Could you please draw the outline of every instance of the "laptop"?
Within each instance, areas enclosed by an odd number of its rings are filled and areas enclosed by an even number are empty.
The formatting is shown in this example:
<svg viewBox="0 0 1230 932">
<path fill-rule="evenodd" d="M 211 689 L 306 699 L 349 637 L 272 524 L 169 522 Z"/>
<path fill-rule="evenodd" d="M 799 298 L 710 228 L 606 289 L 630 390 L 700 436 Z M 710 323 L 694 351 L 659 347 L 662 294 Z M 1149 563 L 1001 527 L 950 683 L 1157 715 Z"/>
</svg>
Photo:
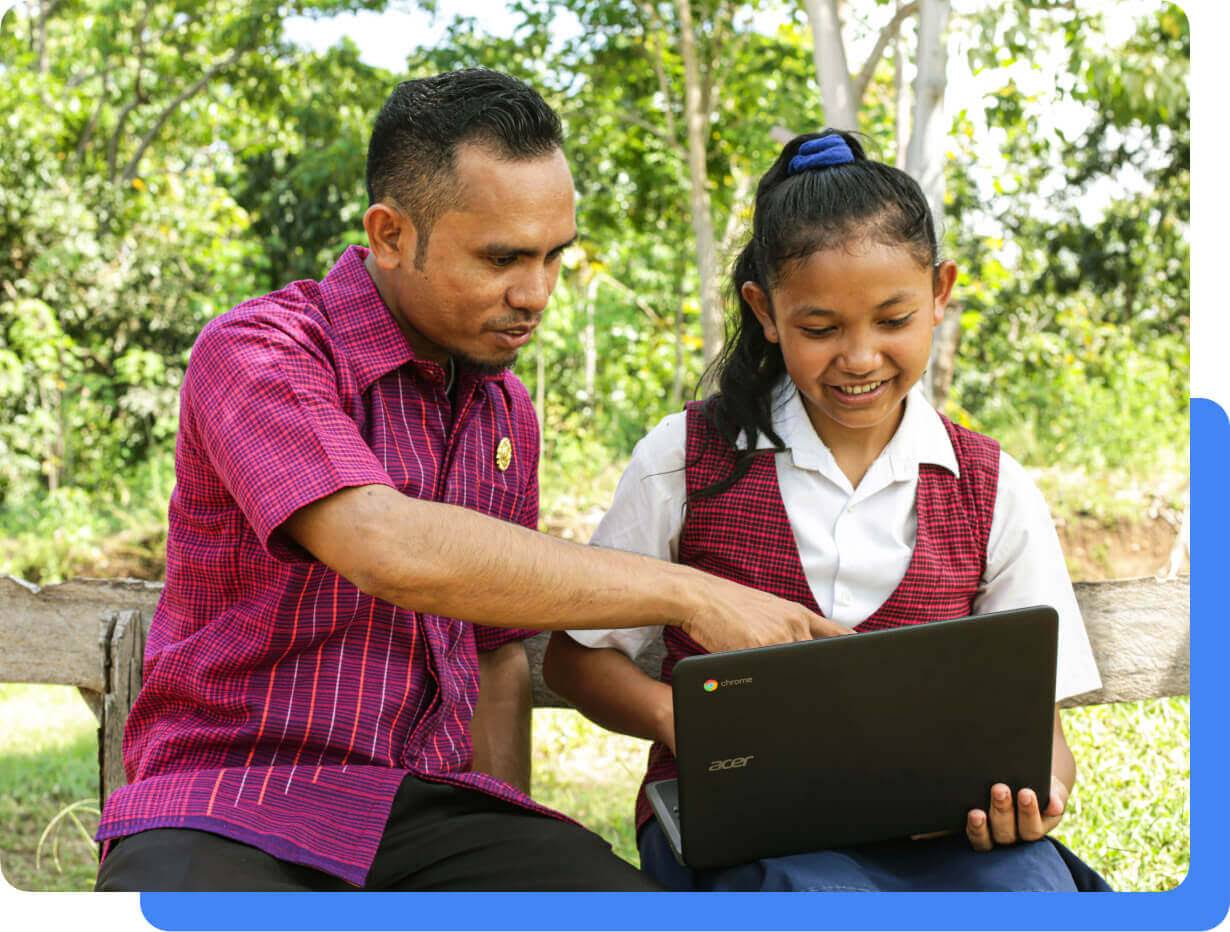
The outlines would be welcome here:
<svg viewBox="0 0 1230 932">
<path fill-rule="evenodd" d="M 1049 802 L 1058 622 L 1054 608 L 1040 606 L 846 636 L 685 658 L 675 666 L 672 678 L 679 777 L 647 786 L 649 800 L 679 863 L 698 869 L 738 864 L 761 858 L 964 828 L 968 810 L 987 807 L 994 782 L 1035 789 L 1042 809 Z"/>
</svg>

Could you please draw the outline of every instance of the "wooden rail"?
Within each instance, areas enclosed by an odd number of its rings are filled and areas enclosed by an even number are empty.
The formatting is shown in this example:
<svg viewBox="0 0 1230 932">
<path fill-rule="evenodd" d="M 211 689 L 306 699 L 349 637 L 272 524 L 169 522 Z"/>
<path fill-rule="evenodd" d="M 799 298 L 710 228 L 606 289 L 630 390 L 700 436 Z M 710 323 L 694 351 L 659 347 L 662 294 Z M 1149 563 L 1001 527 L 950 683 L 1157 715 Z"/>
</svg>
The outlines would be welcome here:
<svg viewBox="0 0 1230 932">
<path fill-rule="evenodd" d="M 99 721 L 100 799 L 124 782 L 120 743 L 128 711 L 140 686 L 145 639 L 162 584 L 131 580 L 80 579 L 42 588 L 7 575 L 0 578 L 0 682 L 55 683 L 78 687 Z M 1087 705 L 1189 694 L 1189 578 L 1162 579 L 1146 578 L 1075 584 L 1075 589 L 1103 682 L 1102 689 L 1063 701 L 1064 706 Z M 528 641 L 536 706 L 569 707 L 567 703 L 549 690 L 541 679 L 541 663 L 548 635 L 542 633 Z M 655 677 L 662 657 L 661 643 L 645 652 L 637 663 Z"/>
</svg>

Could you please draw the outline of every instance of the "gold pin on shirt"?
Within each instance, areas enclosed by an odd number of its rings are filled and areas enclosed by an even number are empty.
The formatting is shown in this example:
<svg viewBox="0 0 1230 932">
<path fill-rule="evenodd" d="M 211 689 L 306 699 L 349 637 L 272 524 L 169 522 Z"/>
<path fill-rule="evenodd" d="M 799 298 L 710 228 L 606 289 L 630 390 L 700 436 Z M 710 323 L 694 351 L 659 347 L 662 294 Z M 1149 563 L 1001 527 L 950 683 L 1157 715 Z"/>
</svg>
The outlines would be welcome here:
<svg viewBox="0 0 1230 932">
<path fill-rule="evenodd" d="M 503 437 L 499 442 L 496 449 L 495 458 L 495 462 L 498 469 L 502 472 L 507 470 L 512 460 L 512 445 L 509 437 Z"/>
</svg>

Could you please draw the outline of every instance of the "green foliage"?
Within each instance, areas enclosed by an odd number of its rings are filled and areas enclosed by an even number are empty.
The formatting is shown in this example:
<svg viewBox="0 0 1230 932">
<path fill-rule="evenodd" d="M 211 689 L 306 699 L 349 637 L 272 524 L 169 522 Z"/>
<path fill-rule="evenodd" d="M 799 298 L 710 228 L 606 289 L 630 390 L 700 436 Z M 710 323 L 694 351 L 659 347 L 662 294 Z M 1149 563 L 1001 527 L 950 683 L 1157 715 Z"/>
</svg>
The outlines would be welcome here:
<svg viewBox="0 0 1230 932">
<path fill-rule="evenodd" d="M 1141 22 L 1124 47 L 1109 50 L 1094 43 L 1100 23 L 1069 10 L 1067 19 L 1044 18 L 1032 4 L 1019 3 L 986 18 L 972 54 L 977 68 L 1009 70 L 1011 64 L 986 55 L 987 43 L 1006 34 L 1027 34 L 1029 42 L 1011 47 L 1015 59 L 1044 44 L 1048 31 L 1060 33 L 1067 51 L 1051 99 L 1028 99 L 1010 77 L 984 113 L 988 126 L 1002 135 L 1005 173 L 994 181 L 1002 196 L 986 202 L 968 167 L 951 166 L 952 214 L 961 220 L 953 240 L 964 271 L 958 287 L 963 336 L 954 387 L 955 409 L 976 426 L 1000 438 L 1011 451 L 1032 464 L 1081 466 L 1096 472 L 1114 466 L 1145 472 L 1187 444 L 1189 293 L 1189 131 L 1186 80 L 1189 49 L 1186 17 L 1169 3 Z M 1089 109 L 1092 123 L 1079 138 L 1070 139 L 1043 119 L 1050 110 L 1078 105 Z M 958 141 L 968 150 L 975 135 L 970 115 L 959 121 Z M 1104 201 L 1106 186 L 1129 192 Z M 989 226 L 1003 232 L 990 236 L 975 231 Z"/>
<path fill-rule="evenodd" d="M 171 452 L 165 449 L 127 474 L 114 476 L 98 487 L 64 486 L 44 494 L 27 498 L 19 507 L 7 506 L 0 511 L 0 573 L 12 574 L 39 584 L 55 583 L 79 575 L 161 579 L 165 552 L 167 506 L 174 479 Z"/>
<path fill-rule="evenodd" d="M 238 301 L 296 278 L 319 277 L 345 244 L 360 241 L 366 133 L 394 76 L 365 64 L 347 40 L 320 55 L 292 49 L 280 37 L 287 6 L 217 0 L 190 8 L 168 0 L 139 6 L 84 0 L 54 10 L 41 48 L 20 15 L 1 40 L 0 103 L 7 119 L 0 150 L 0 504 L 12 509 L 68 486 L 107 498 L 107 487 L 170 448 L 176 423 L 176 395 L 191 342 L 205 321 Z M 966 328 L 954 391 L 955 410 L 1032 462 L 1147 468 L 1147 452 L 1185 442 L 1187 303 L 1187 23 L 1178 8 L 1163 4 L 1120 49 L 1105 48 L 1096 15 L 1020 0 L 973 18 L 972 60 L 982 70 L 1004 69 L 1005 81 L 984 103 L 987 128 L 1003 133 L 1007 171 L 988 200 L 960 135 L 950 167 L 949 244 L 966 272 L 958 291 Z M 547 456 L 624 456 L 644 430 L 693 394 L 700 375 L 699 321 L 675 4 L 666 0 L 526 0 L 515 7 L 522 23 L 510 39 L 487 36 L 474 19 L 458 18 L 440 44 L 410 53 L 407 76 L 474 64 L 505 69 L 535 82 L 562 114 L 577 185 L 582 241 L 571 255 L 538 345 L 525 353 L 522 375 L 535 392 L 541 356 Z M 753 180 L 776 154 L 771 128 L 822 125 L 805 18 L 794 7 L 771 36 L 750 28 L 752 14 L 777 9 L 772 2 L 694 4 L 708 132 L 709 190 L 724 263 L 745 237 Z M 891 153 L 896 133 L 891 72 L 884 63 L 871 81 L 861 119 L 873 149 Z M 1056 44 L 1067 51 L 1054 99 L 1027 98 L 1010 70 Z M 1079 140 L 1040 132 L 1040 121 L 1057 100 L 1088 106 L 1094 123 Z M 1054 198 L 1057 171 L 1067 193 L 1134 180 L 1139 193 L 1115 198 L 1091 221 L 1073 198 Z M 293 5 L 314 15 L 384 5 L 375 0 L 337 0 Z M 555 35 L 561 16 L 581 25 L 569 39 Z"/>
</svg>

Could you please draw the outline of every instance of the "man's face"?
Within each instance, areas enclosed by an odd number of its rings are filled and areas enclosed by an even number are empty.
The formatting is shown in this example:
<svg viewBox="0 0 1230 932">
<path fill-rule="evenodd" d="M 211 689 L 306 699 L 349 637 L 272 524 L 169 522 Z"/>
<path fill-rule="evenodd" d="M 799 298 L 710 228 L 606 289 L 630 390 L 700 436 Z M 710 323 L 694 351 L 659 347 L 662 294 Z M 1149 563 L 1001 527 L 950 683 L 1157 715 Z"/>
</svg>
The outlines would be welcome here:
<svg viewBox="0 0 1230 932">
<path fill-rule="evenodd" d="M 457 204 L 446 208 L 431 228 L 425 260 L 415 267 L 416 236 L 401 236 L 397 248 L 400 258 L 388 281 L 394 310 L 418 357 L 443 362 L 448 356 L 493 372 L 511 364 L 538 324 L 557 281 L 562 252 L 577 237 L 572 176 L 560 150 L 537 159 L 517 161 L 502 160 L 485 147 L 466 144 L 458 148 L 456 166 Z"/>
</svg>

